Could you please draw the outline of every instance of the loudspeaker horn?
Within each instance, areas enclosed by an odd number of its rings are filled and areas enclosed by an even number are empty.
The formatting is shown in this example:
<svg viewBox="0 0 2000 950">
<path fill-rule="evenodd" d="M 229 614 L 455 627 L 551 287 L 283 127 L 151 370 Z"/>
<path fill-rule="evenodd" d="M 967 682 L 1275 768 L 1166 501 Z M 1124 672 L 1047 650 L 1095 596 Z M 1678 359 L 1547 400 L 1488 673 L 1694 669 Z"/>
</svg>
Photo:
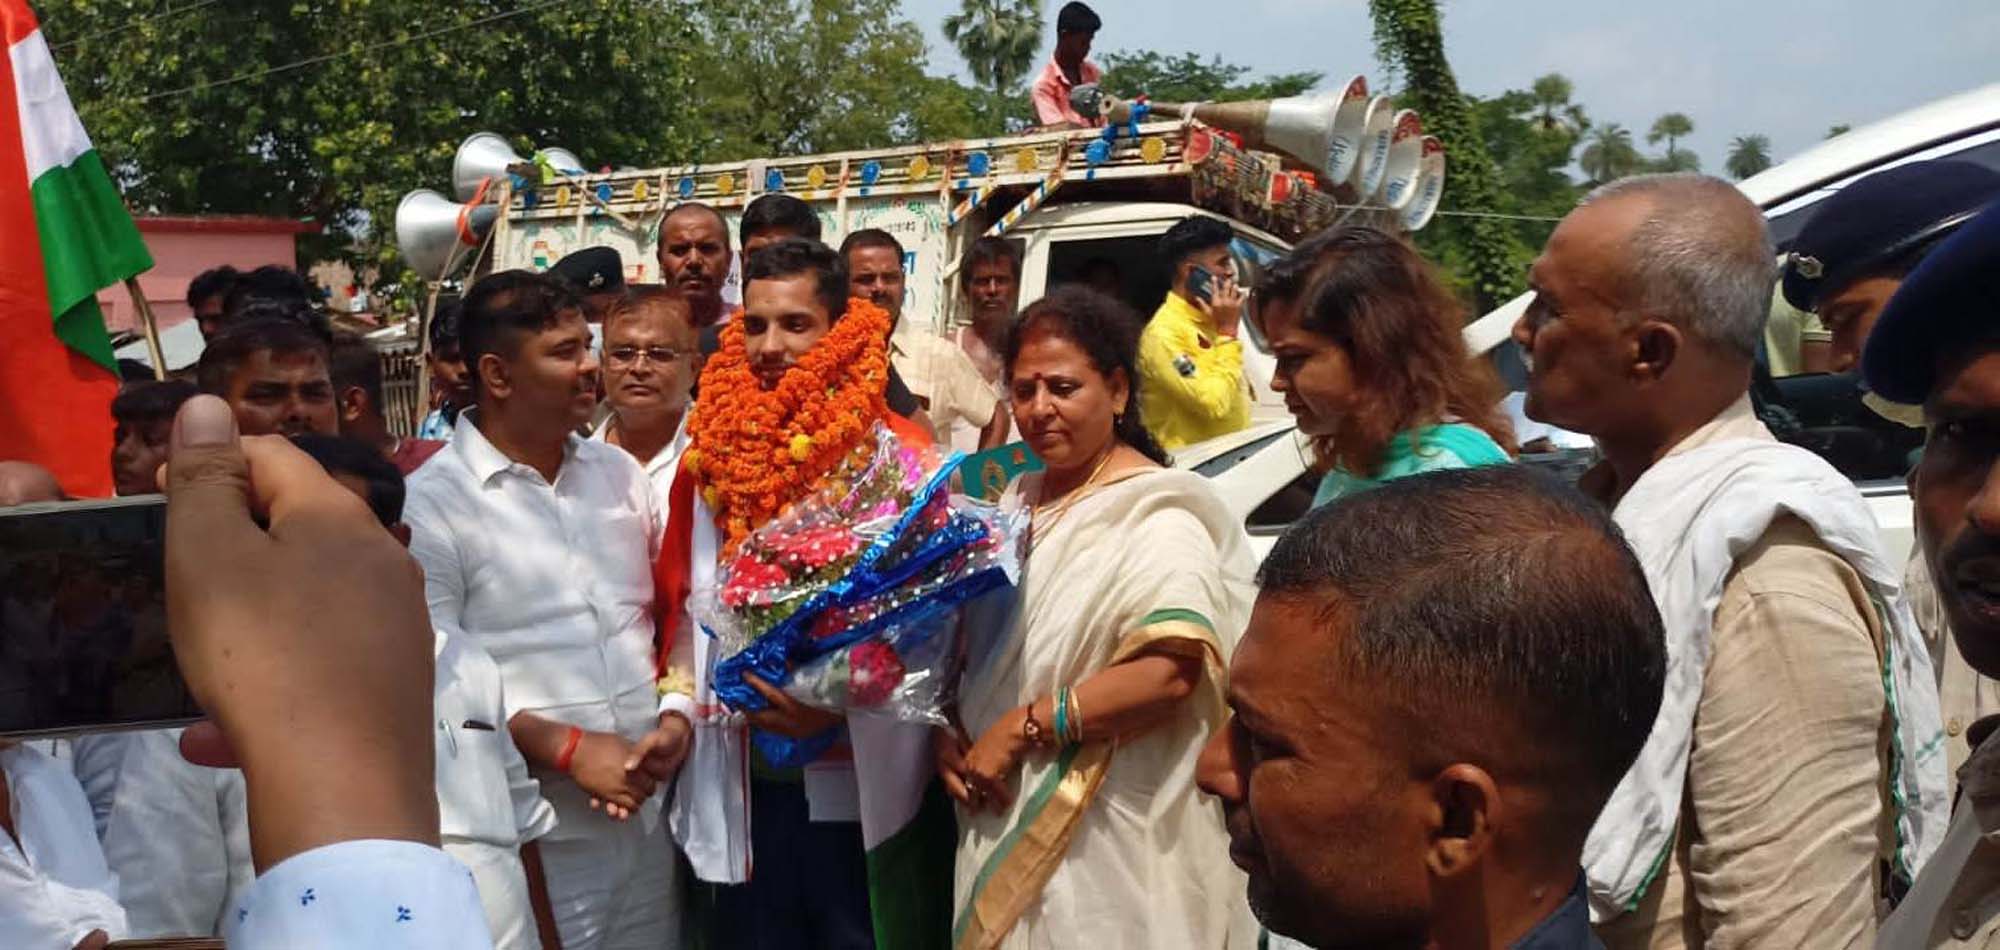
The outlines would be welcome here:
<svg viewBox="0 0 2000 950">
<path fill-rule="evenodd" d="M 509 174 L 509 167 L 526 162 L 501 135 L 489 132 L 479 132 L 470 136 L 461 143 L 454 158 L 452 174 L 453 192 L 460 201 L 470 200 L 476 193 L 480 183 L 489 178 L 497 178 Z"/>
<path fill-rule="evenodd" d="M 441 279 L 460 250 L 476 247 L 493 225 L 499 213 L 498 207 L 489 203 L 475 205 L 458 203 L 431 189 L 417 189 L 405 195 L 400 201 L 394 217 L 394 228 L 399 248 L 406 262 L 425 280 Z"/>
<path fill-rule="evenodd" d="M 1366 105 L 1360 158 L 1356 164 L 1353 181 L 1356 191 L 1364 201 L 1380 188 L 1384 177 L 1394 130 L 1394 109 L 1387 97 L 1375 96 Z"/>
<path fill-rule="evenodd" d="M 551 168 L 563 174 L 579 176 L 587 174 L 587 170 L 581 160 L 571 151 L 558 147 L 548 147 L 537 151 L 536 158 L 545 161 Z"/>
<path fill-rule="evenodd" d="M 1415 232 L 1426 226 L 1435 215 L 1441 202 L 1446 172 L 1445 152 L 1441 141 L 1431 134 L 1423 137 L 1423 154 L 1415 197 L 1401 213 L 1401 223 L 1405 231 Z"/>
<path fill-rule="evenodd" d="M 1340 93 L 1232 102 L 1192 103 L 1149 103 L 1150 113 L 1192 118 L 1242 137 L 1247 148 L 1278 152 L 1304 165 L 1325 180 L 1338 181 L 1354 163 L 1362 129 L 1360 103 L 1368 99 L 1365 80 L 1357 75 Z M 1115 124 L 1132 120 L 1135 104 L 1100 92 L 1096 112 Z"/>
<path fill-rule="evenodd" d="M 1418 175 L 1421 169 L 1424 136 L 1421 119 L 1415 111 L 1406 109 L 1398 112 L 1394 118 L 1392 142 L 1385 165 L 1385 173 L 1379 194 L 1380 204 L 1389 211 L 1400 211 L 1414 199 Z"/>
</svg>

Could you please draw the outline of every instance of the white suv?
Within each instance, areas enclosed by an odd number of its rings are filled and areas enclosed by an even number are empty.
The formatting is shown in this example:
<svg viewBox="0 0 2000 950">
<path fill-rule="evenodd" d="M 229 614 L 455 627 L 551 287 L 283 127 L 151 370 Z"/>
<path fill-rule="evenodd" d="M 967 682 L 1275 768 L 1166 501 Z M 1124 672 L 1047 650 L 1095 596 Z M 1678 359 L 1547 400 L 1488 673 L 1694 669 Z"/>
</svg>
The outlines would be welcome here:
<svg viewBox="0 0 2000 950">
<path fill-rule="evenodd" d="M 2000 83 L 1937 101 L 1836 137 L 1741 183 L 1740 188 L 1767 212 L 1774 241 L 1782 252 L 1810 217 L 1809 209 L 1851 181 L 1877 171 L 1914 161 L 1951 157 L 2000 169 Z M 1919 434 L 1902 430 L 1862 409 L 1851 377 L 1816 375 L 1760 381 L 1758 397 L 1798 423 L 1780 437 L 1819 452 L 1852 478 L 1868 500 L 1894 558 L 1906 558 L 1912 542 L 1910 503 L 1901 471 L 1906 451 L 1917 444 Z M 1261 555 L 1310 504 L 1315 480 L 1306 443 L 1289 422 L 1273 421 L 1177 453 L 1176 465 L 1208 475 L 1249 530 Z M 1473 352 L 1485 354 L 1509 342 L 1512 327 L 1529 302 L 1525 294 L 1468 325 L 1465 336 Z M 1590 461 L 1588 452 L 1529 457 L 1529 464 L 1553 466 L 1572 476 Z"/>
</svg>

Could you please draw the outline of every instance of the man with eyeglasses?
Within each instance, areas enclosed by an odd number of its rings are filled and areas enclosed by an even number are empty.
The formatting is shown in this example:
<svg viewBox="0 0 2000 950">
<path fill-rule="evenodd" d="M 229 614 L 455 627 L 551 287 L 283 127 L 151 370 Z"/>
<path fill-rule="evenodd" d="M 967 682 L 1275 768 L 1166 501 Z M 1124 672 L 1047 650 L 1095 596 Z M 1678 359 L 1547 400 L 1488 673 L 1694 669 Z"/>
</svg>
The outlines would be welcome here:
<svg viewBox="0 0 2000 950">
<path fill-rule="evenodd" d="M 666 286 L 638 286 L 607 309 L 604 319 L 602 371 L 609 416 L 593 431 L 592 438 L 625 448 L 646 470 L 664 524 L 675 467 L 688 441 L 685 424 L 695 377 L 696 332 L 688 297 Z"/>
</svg>

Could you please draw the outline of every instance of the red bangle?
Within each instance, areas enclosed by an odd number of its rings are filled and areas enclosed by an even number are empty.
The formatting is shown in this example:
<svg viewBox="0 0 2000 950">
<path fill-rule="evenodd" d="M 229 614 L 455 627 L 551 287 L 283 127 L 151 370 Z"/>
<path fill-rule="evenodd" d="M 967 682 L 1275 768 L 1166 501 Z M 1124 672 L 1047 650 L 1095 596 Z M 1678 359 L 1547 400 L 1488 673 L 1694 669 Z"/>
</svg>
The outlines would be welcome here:
<svg viewBox="0 0 2000 950">
<path fill-rule="evenodd" d="M 583 731 L 578 727 L 570 726 L 562 747 L 555 761 L 555 766 L 558 771 L 566 774 L 570 772 L 573 758 L 584 735 Z"/>
</svg>

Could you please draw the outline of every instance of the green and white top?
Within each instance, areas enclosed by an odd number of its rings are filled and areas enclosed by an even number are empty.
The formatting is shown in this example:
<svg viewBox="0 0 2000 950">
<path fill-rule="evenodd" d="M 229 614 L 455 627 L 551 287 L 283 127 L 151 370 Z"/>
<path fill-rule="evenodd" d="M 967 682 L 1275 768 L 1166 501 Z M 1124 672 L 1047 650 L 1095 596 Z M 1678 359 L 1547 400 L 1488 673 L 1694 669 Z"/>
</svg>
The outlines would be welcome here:
<svg viewBox="0 0 2000 950">
<path fill-rule="evenodd" d="M 1319 507 L 1338 499 L 1369 490 L 1391 480 L 1427 472 L 1508 463 L 1511 459 L 1503 448 L 1481 429 L 1464 423 L 1445 423 L 1408 430 L 1395 436 L 1385 450 L 1382 462 L 1371 476 L 1363 477 L 1341 468 L 1332 469 L 1323 478 L 1315 494 L 1314 507 Z"/>
</svg>

